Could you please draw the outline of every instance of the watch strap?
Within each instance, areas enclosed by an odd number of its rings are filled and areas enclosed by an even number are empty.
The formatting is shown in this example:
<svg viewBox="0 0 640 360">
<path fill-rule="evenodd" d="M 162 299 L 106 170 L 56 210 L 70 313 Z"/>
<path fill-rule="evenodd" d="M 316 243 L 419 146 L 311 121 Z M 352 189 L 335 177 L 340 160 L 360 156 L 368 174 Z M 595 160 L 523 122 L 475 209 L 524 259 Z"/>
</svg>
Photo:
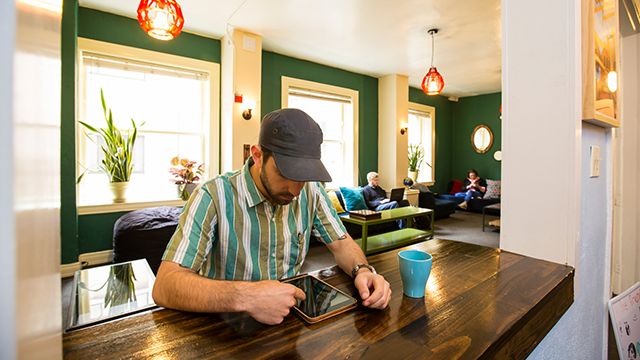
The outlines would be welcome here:
<svg viewBox="0 0 640 360">
<path fill-rule="evenodd" d="M 360 263 L 361 264 L 356 264 L 353 268 L 351 274 L 353 279 L 354 278 L 355 278 L 358 272 L 361 268 L 366 268 L 372 272 L 373 274 L 377 274 L 377 273 L 374 267 L 368 264 Z"/>
</svg>

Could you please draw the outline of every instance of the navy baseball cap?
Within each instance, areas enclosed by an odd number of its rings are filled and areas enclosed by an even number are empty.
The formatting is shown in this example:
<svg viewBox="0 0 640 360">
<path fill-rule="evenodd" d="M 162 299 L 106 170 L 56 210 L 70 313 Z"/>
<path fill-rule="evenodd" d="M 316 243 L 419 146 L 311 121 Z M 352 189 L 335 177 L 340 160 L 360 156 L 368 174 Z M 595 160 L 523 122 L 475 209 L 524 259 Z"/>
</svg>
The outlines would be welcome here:
<svg viewBox="0 0 640 360">
<path fill-rule="evenodd" d="M 331 177 L 321 161 L 321 145 L 323 141 L 323 133 L 318 124 L 306 113 L 300 109 L 286 108 L 267 113 L 262 120 L 259 138 L 259 144 L 262 148 L 272 152 L 277 168 L 284 177 L 296 181 L 314 181 L 331 182 Z"/>
</svg>

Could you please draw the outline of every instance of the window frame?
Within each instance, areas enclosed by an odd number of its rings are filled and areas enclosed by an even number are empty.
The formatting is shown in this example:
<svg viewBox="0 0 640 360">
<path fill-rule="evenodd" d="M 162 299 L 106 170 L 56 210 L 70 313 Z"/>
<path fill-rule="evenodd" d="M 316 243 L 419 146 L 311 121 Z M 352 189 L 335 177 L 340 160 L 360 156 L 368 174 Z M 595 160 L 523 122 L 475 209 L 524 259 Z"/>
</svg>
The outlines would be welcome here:
<svg viewBox="0 0 640 360">
<path fill-rule="evenodd" d="M 358 186 L 359 162 L 359 154 L 358 150 L 359 144 L 359 93 L 357 90 L 300 79 L 285 76 L 281 76 L 281 104 L 282 108 L 288 108 L 289 88 L 295 88 L 341 96 L 350 98 L 353 109 L 352 113 L 353 117 L 352 121 L 353 127 L 352 131 L 353 135 L 353 163 L 352 184 L 345 184 L 339 186 Z"/>
<path fill-rule="evenodd" d="M 436 158 L 436 108 L 432 106 L 422 104 L 413 102 L 408 102 L 408 106 L 407 117 L 410 110 L 429 114 L 431 118 L 431 123 L 432 127 L 431 132 L 431 157 L 430 162 L 432 166 L 432 181 L 426 182 L 419 182 L 426 185 L 430 186 L 434 185 L 436 180 L 436 166 L 435 162 Z"/>
<path fill-rule="evenodd" d="M 84 146 L 86 141 L 81 126 L 78 126 L 77 121 L 83 112 L 84 103 L 80 97 L 85 91 L 85 79 L 81 75 L 84 64 L 83 56 L 85 52 L 112 57 L 128 59 L 135 61 L 176 68 L 180 68 L 207 74 L 209 78 L 209 121 L 205 124 L 204 161 L 208 166 L 205 175 L 206 179 L 220 172 L 220 64 L 151 50 L 137 48 L 85 38 L 78 37 L 77 42 L 76 66 L 77 72 L 77 85 L 75 113 L 76 122 L 74 139 L 76 146 L 75 156 L 76 162 L 75 166 L 76 174 L 81 174 L 80 162 L 85 150 Z M 146 199 L 142 201 L 128 201 L 124 203 L 108 203 L 84 205 L 80 205 L 80 186 L 76 185 L 77 210 L 79 215 L 105 213 L 134 210 L 146 207 L 151 204 L 155 206 L 164 205 L 178 205 L 185 203 L 179 199 Z"/>
</svg>

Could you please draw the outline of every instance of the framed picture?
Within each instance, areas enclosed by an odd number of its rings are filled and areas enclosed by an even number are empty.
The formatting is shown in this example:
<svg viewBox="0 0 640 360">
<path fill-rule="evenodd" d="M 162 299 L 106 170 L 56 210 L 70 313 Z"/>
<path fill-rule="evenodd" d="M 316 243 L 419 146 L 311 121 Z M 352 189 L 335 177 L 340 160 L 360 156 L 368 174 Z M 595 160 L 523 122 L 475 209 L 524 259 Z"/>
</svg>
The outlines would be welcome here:
<svg viewBox="0 0 640 360">
<path fill-rule="evenodd" d="M 618 19 L 618 2 L 614 0 L 583 0 L 582 4 L 583 12 L 582 26 L 583 38 L 582 46 L 583 76 L 583 120 L 605 127 L 619 127 L 618 104 L 619 91 L 618 87 L 619 79 L 619 42 Z"/>
</svg>

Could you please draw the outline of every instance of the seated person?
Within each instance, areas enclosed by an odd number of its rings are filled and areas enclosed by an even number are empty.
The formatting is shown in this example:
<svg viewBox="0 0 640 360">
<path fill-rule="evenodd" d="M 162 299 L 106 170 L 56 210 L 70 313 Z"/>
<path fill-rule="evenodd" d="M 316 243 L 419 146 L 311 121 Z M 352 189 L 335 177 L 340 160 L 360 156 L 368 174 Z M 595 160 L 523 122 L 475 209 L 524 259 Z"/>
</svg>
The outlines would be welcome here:
<svg viewBox="0 0 640 360">
<path fill-rule="evenodd" d="M 468 201 L 474 198 L 482 198 L 486 190 L 487 185 L 485 180 L 479 177 L 478 172 L 474 169 L 470 169 L 467 173 L 467 177 L 464 182 L 463 187 L 464 191 L 456 193 L 455 196 L 460 198 L 464 198 L 464 201 L 458 205 L 460 208 L 465 209 L 467 208 L 467 201 Z"/>
<path fill-rule="evenodd" d="M 368 184 L 363 189 L 363 194 L 367 207 L 371 210 L 379 211 L 384 210 L 390 209 L 397 208 L 402 205 L 395 201 L 390 201 L 390 199 L 386 197 L 386 191 L 379 186 L 379 174 L 376 172 L 369 172 L 367 175 Z"/>
<path fill-rule="evenodd" d="M 321 161 L 322 130 L 310 116 L 298 109 L 282 109 L 267 114 L 260 124 L 259 145 L 251 145 L 251 155 L 240 170 L 215 177 L 203 183 L 187 202 L 163 257 L 153 289 L 153 298 L 159 306 L 192 312 L 244 312 L 260 322 L 268 324 L 280 324 L 298 300 L 305 300 L 305 294 L 301 289 L 277 280 L 298 274 L 307 254 L 311 233 L 319 237 L 331 252 L 340 268 L 350 275 L 365 307 L 384 310 L 389 304 L 391 292 L 389 283 L 369 265 L 361 249 L 346 231 L 335 211 L 330 211 L 331 203 L 320 182 L 331 182 L 331 177 Z"/>
</svg>

